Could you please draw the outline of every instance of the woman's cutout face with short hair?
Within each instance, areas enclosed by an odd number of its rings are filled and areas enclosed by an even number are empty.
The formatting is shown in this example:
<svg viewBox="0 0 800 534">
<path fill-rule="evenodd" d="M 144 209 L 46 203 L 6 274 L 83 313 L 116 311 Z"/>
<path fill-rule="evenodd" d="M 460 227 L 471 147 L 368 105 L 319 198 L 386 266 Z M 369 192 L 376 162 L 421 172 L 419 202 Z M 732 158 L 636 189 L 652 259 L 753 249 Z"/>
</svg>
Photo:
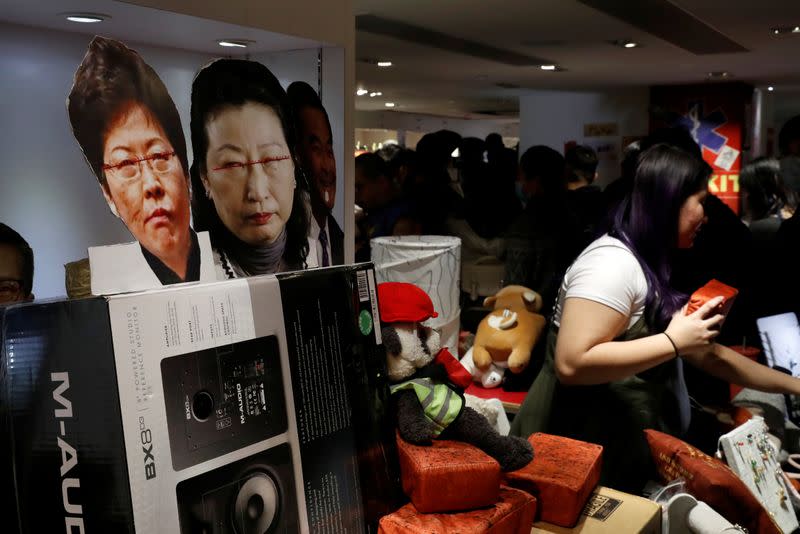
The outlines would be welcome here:
<svg viewBox="0 0 800 534">
<path fill-rule="evenodd" d="M 156 119 L 143 106 L 135 104 L 118 116 L 104 137 L 103 158 L 106 181 L 103 192 L 111 210 L 120 217 L 137 240 L 143 247 L 159 258 L 165 257 L 177 250 L 188 250 L 190 239 L 189 228 L 190 216 L 188 178 L 163 129 Z"/>
<path fill-rule="evenodd" d="M 203 185 L 214 204 L 217 214 L 223 223 L 238 239 L 252 246 L 262 246 L 273 242 L 279 237 L 291 215 L 295 184 L 294 177 L 294 165 L 279 117 L 271 107 L 259 103 L 247 102 L 241 106 L 226 106 L 210 116 L 205 126 L 208 142 L 205 165 L 206 171 L 202 178 Z"/>
</svg>

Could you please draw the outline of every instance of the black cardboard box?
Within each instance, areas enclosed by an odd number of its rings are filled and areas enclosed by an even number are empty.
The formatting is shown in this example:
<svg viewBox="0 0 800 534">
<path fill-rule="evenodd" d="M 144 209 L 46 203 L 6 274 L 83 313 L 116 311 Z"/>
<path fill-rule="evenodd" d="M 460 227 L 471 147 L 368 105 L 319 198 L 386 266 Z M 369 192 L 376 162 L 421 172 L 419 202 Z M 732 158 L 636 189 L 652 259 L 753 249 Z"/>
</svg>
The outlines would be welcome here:
<svg viewBox="0 0 800 534">
<path fill-rule="evenodd" d="M 367 264 L 207 284 L 177 286 L 154 291 L 108 297 L 7 307 L 3 321 L 2 385 L 19 523 L 22 532 L 238 533 L 251 532 L 376 532 L 378 518 L 396 508 L 399 488 L 392 426 L 388 413 L 388 393 L 373 270 Z"/>
</svg>

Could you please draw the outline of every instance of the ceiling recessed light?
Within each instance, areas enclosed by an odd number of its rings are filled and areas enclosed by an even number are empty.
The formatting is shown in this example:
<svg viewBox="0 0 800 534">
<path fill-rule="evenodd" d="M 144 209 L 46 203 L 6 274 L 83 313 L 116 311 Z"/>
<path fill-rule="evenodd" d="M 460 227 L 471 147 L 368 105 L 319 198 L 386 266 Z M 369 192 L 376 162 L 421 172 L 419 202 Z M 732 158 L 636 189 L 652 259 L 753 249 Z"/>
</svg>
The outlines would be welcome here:
<svg viewBox="0 0 800 534">
<path fill-rule="evenodd" d="M 224 39 L 218 41 L 218 45 L 223 47 L 234 48 L 247 48 L 252 41 L 231 39 Z"/>
<path fill-rule="evenodd" d="M 378 67 L 390 67 L 392 66 L 392 62 L 390 61 L 378 61 L 377 64 Z"/>
<path fill-rule="evenodd" d="M 714 79 L 724 78 L 728 78 L 731 77 L 731 73 L 727 71 L 714 71 L 708 73 L 708 77 Z"/>
<path fill-rule="evenodd" d="M 391 102 L 386 102 L 385 105 L 385 107 L 391 108 L 395 107 L 395 103 Z"/>
<path fill-rule="evenodd" d="M 800 33 L 800 26 L 796 25 L 776 27 L 771 28 L 772 33 L 776 35 L 780 34 L 784 34 L 795 33 L 795 34 Z"/>
<path fill-rule="evenodd" d="M 365 89 L 361 88 L 357 90 L 356 93 L 358 96 L 362 96 L 368 93 L 369 93 L 369 91 Z"/>
<path fill-rule="evenodd" d="M 770 92 L 774 91 L 774 87 L 773 86 L 769 86 L 768 85 L 767 90 Z"/>
<path fill-rule="evenodd" d="M 556 65 L 548 64 L 546 65 L 540 65 L 540 69 L 542 70 L 549 71 L 555 71 L 556 69 Z"/>
<path fill-rule="evenodd" d="M 372 92 L 368 95 L 371 97 L 382 96 L 382 92 L 376 91 L 377 92 Z"/>
<path fill-rule="evenodd" d="M 634 48 L 638 47 L 638 43 L 632 41 L 628 41 L 623 44 L 624 49 L 625 48 Z"/>
<path fill-rule="evenodd" d="M 94 13 L 67 13 L 62 15 L 69 21 L 79 23 L 97 23 L 102 22 L 107 19 L 112 18 L 107 15 L 98 14 Z"/>
</svg>

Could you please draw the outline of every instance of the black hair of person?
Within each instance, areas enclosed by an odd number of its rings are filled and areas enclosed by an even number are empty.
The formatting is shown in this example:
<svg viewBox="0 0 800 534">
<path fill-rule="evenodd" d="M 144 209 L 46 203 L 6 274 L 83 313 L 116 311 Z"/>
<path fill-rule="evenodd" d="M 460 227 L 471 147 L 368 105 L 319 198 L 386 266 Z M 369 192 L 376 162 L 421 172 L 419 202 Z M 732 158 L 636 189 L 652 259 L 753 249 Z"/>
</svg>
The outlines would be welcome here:
<svg viewBox="0 0 800 534">
<path fill-rule="evenodd" d="M 592 184 L 594 179 L 598 164 L 598 158 L 596 153 L 591 147 L 580 145 L 576 145 L 569 148 L 565 155 L 566 164 L 570 171 L 571 171 L 567 177 L 568 182 L 576 182 L 582 179 Z"/>
<path fill-rule="evenodd" d="M 301 111 L 305 108 L 309 108 L 321 111 L 325 118 L 328 127 L 328 131 L 332 138 L 331 124 L 327 113 L 318 94 L 311 85 L 303 81 L 295 81 L 290 84 L 287 89 L 287 94 L 294 117 L 296 130 L 298 137 L 302 134 L 301 130 L 302 124 L 300 117 Z"/>
<path fill-rule="evenodd" d="M 746 192 L 746 208 L 752 220 L 757 220 L 778 214 L 786 206 L 794 207 L 794 199 L 792 194 L 788 192 L 784 184 L 779 161 L 775 159 L 762 157 L 754 160 L 741 169 L 739 178 L 740 192 L 740 213 L 745 214 L 745 195 L 741 194 Z"/>
<path fill-rule="evenodd" d="M 15 248 L 19 251 L 22 261 L 22 287 L 25 298 L 32 294 L 34 271 L 34 257 L 32 249 L 26 240 L 16 231 L 4 223 L 0 223 L 0 245 L 8 245 Z"/>
<path fill-rule="evenodd" d="M 87 53 L 75 74 L 74 84 L 68 98 L 68 112 L 74 135 L 81 147 L 92 170 L 101 184 L 105 187 L 106 181 L 103 165 L 105 139 L 110 130 L 136 106 L 141 106 L 149 117 L 155 120 L 162 129 L 181 163 L 185 174 L 189 168 L 188 163 L 185 139 L 178 111 L 164 84 L 152 68 L 137 53 L 118 41 L 96 36 L 89 45 Z"/>
<path fill-rule="evenodd" d="M 800 114 L 789 119 L 780 129 L 778 140 L 778 144 L 781 155 L 789 155 L 790 149 L 790 145 L 795 141 L 800 141 Z"/>
</svg>

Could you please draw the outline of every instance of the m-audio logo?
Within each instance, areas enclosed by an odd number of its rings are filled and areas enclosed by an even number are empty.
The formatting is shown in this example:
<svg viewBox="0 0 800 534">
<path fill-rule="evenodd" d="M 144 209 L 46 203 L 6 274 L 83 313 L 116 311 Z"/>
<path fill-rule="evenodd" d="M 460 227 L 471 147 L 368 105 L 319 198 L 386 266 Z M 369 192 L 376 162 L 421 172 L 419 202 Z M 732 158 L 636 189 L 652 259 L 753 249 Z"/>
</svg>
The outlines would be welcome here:
<svg viewBox="0 0 800 534">
<path fill-rule="evenodd" d="M 61 465 L 60 469 L 62 501 L 65 513 L 65 519 L 66 531 L 71 534 L 77 530 L 79 534 L 84 534 L 84 523 L 82 513 L 82 505 L 75 503 L 78 491 L 80 487 L 80 481 L 75 470 L 78 465 L 78 458 L 76 450 L 66 440 L 66 422 L 74 417 L 71 401 L 64 396 L 70 385 L 68 372 L 51 373 L 51 380 L 56 386 L 52 394 L 53 398 L 60 407 L 55 408 L 54 413 L 58 424 L 59 434 L 57 438 L 57 444 L 61 452 Z"/>
</svg>

